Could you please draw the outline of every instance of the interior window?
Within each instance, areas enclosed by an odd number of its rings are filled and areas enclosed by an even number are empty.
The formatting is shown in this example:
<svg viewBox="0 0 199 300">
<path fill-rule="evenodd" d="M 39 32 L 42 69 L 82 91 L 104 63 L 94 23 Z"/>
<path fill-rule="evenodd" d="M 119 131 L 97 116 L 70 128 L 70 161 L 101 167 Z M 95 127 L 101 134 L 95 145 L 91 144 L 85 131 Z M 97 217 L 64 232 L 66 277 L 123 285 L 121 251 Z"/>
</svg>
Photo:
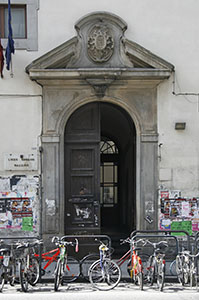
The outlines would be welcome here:
<svg viewBox="0 0 199 300">
<path fill-rule="evenodd" d="M 100 184 L 100 189 L 101 187 L 100 196 L 100 201 L 102 206 L 114 206 L 118 201 L 118 149 L 116 145 L 113 141 L 109 140 L 105 140 L 101 141 L 100 148 L 101 158 L 100 179 L 101 177 Z"/>
</svg>

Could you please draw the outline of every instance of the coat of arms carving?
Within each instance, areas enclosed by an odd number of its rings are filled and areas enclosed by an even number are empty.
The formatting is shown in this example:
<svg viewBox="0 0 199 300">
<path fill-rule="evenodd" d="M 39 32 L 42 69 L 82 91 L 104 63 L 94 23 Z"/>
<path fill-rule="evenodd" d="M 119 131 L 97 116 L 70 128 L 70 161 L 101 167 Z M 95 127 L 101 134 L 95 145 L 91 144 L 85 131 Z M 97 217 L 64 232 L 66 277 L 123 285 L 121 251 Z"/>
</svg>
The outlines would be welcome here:
<svg viewBox="0 0 199 300">
<path fill-rule="evenodd" d="M 107 26 L 99 24 L 94 26 L 91 31 L 88 38 L 88 45 L 87 43 L 88 50 L 88 54 L 91 59 L 96 62 L 105 62 L 109 60 L 113 53 L 114 49 L 114 40 L 109 28 Z"/>
</svg>

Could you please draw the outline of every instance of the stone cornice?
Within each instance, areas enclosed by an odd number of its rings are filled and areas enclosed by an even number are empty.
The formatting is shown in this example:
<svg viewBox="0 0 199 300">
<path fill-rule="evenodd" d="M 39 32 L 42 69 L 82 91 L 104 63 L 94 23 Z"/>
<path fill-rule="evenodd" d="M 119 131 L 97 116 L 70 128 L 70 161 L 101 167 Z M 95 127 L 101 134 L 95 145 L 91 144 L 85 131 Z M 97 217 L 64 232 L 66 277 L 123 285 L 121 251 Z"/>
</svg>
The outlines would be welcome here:
<svg viewBox="0 0 199 300">
<path fill-rule="evenodd" d="M 96 69 L 29 69 L 29 74 L 30 78 L 35 80 L 44 79 L 60 79 L 64 80 L 71 79 L 75 79 L 79 80 L 79 79 L 102 78 L 106 79 L 107 78 L 120 79 L 120 80 L 124 79 L 135 80 L 140 79 L 153 80 L 162 80 L 166 79 L 170 77 L 171 73 L 168 69 L 146 69 L 142 68 L 142 69 L 131 68 L 125 69 L 127 68 L 121 69 L 117 68 L 115 69 L 113 68 L 101 69 Z"/>
</svg>

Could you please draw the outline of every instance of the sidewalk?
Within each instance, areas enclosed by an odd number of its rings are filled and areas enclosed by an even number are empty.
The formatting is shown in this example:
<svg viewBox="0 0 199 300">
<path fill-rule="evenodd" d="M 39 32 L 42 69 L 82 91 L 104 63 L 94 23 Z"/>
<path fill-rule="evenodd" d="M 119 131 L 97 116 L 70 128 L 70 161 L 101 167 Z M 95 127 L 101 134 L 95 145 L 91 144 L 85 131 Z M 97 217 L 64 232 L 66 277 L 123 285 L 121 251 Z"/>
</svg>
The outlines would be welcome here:
<svg viewBox="0 0 199 300">
<path fill-rule="evenodd" d="M 73 300 L 140 300 L 181 300 L 195 300 L 199 299 L 199 292 L 197 292 L 195 287 L 192 289 L 188 287 L 183 287 L 177 283 L 166 283 L 163 292 L 159 292 L 157 288 L 155 283 L 153 287 L 144 286 L 144 290 L 140 291 L 138 286 L 136 286 L 133 284 L 125 282 L 121 282 L 115 289 L 108 291 L 103 291 L 93 290 L 89 283 L 79 283 L 77 282 L 66 285 L 68 286 L 60 286 L 59 291 L 54 293 L 54 287 L 53 283 L 38 284 L 34 287 L 29 287 L 29 293 L 22 293 L 20 290 L 20 284 L 10 288 L 10 285 L 5 285 L 3 292 L 0 296 L 0 300 L 10 300 L 17 299 L 24 300 L 28 299 L 37 300 L 43 299 L 52 300 L 64 300 L 68 299 Z"/>
</svg>

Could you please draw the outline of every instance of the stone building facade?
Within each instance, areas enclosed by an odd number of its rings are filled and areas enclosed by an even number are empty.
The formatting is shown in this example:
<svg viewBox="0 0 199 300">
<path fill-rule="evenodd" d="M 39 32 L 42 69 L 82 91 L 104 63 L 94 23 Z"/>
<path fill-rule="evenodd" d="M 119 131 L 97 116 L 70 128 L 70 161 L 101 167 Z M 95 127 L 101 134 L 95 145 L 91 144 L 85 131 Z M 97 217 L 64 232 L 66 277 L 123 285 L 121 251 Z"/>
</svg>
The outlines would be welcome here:
<svg viewBox="0 0 199 300">
<path fill-rule="evenodd" d="M 186 8 L 193 14 L 195 9 L 182 0 L 184 6 L 180 8 L 180 1 L 174 0 L 176 6 L 175 19 L 165 1 L 152 1 L 159 14 L 149 28 L 143 28 L 144 20 L 135 22 L 132 18 L 127 4 L 124 10 L 121 1 L 115 1 L 114 10 L 110 2 L 105 7 L 105 0 L 100 4 L 96 1 L 83 1 L 89 13 L 83 15 L 80 9 L 66 21 L 62 16 L 64 9 L 73 12 L 73 7 L 67 8 L 67 1 L 60 1 L 60 6 L 56 8 L 54 1 L 28 1 L 12 0 L 17 5 L 22 4 L 35 13 L 32 22 L 39 32 L 32 30 L 32 35 L 26 45 L 16 39 L 16 52 L 13 57 L 14 77 L 10 77 L 7 71 L 1 82 L 1 120 L 3 128 L 1 135 L 4 142 L 0 164 L 1 178 L 1 215 L 0 226 L 3 234 L 41 235 L 46 239 L 53 235 L 76 234 L 123 233 L 128 234 L 136 229 L 156 230 L 160 228 L 160 219 L 165 225 L 171 215 L 165 220 L 161 213 L 165 212 L 160 198 L 166 193 L 166 198 L 179 199 L 184 203 L 190 198 L 196 197 L 194 209 L 194 224 L 197 224 L 198 198 L 198 141 L 197 137 L 198 121 L 197 63 L 194 59 L 196 41 L 191 41 L 197 32 L 196 22 L 183 37 L 176 37 L 173 29 L 179 30 L 178 18 L 183 20 L 181 27 L 184 28 Z M 138 12 L 143 4 L 146 27 L 149 21 L 148 13 L 153 18 L 153 7 L 149 8 L 147 1 L 142 0 L 138 5 L 135 0 L 129 5 Z M 192 58 L 177 44 L 178 39 L 189 42 L 193 52 Z M 182 92 L 176 82 L 177 72 L 184 87 Z M 167 27 L 163 28 L 162 20 L 166 14 L 168 20 Z M 186 82 L 187 72 L 193 74 L 192 82 Z M 162 37 L 169 37 L 173 42 L 173 47 L 168 47 L 170 40 L 165 41 Z M 45 32 L 48 27 L 52 27 L 52 33 Z M 182 61 L 187 67 L 187 60 L 189 69 L 182 68 Z M 27 197 L 27 207 L 23 209 Z M 75 31 L 70 26 L 72 21 Z M 4 126 L 9 119 L 9 126 Z M 14 200 L 18 201 L 15 209 Z M 60 22 L 53 23 L 60 18 Z"/>
</svg>

